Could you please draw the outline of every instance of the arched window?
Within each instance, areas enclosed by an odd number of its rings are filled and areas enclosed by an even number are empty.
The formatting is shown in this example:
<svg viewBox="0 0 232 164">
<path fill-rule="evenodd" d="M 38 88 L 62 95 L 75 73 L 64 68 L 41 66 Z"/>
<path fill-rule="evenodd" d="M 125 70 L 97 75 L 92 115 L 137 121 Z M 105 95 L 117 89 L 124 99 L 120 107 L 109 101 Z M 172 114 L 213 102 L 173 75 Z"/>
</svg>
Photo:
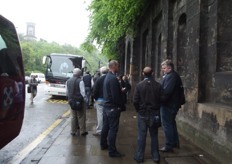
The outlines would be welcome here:
<svg viewBox="0 0 232 164">
<path fill-rule="evenodd" d="M 232 1 L 224 1 L 220 0 L 222 1 L 218 1 L 218 31 L 217 40 L 217 71 L 219 72 L 232 71 L 232 34 L 231 36 L 232 28 L 232 14 L 231 9 L 232 5 Z"/>
<path fill-rule="evenodd" d="M 186 32 L 186 15 L 184 12 L 180 17 L 178 22 L 177 37 L 177 71 L 182 77 L 185 73 L 185 68 L 184 68 L 186 61 L 186 45 L 187 41 Z"/>
</svg>

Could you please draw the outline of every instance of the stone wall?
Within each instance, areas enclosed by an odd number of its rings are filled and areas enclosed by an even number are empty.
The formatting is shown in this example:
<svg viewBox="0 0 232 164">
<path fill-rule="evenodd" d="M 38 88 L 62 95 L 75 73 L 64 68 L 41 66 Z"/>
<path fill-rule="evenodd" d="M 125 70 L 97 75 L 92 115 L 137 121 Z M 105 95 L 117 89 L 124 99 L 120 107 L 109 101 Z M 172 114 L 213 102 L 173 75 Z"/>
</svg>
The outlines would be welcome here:
<svg viewBox="0 0 232 164">
<path fill-rule="evenodd" d="M 131 73 L 131 81 L 133 86 L 142 79 L 142 70 L 144 66 L 149 65 L 155 70 L 155 77 L 158 81 L 162 80 L 160 65 L 163 60 L 167 58 L 172 59 L 184 83 L 185 91 L 187 102 L 180 110 L 178 114 L 178 127 L 181 134 L 199 146 L 217 157 L 223 163 L 231 163 L 232 161 L 230 154 L 232 154 L 232 84 L 232 47 L 231 43 L 232 39 L 232 14 L 230 10 L 232 6 L 232 1 L 206 0 L 202 1 L 196 0 L 151 0 L 145 9 L 138 22 L 138 32 L 135 38 L 128 36 L 125 41 L 125 46 L 122 64 L 124 64 L 123 73 Z"/>
</svg>

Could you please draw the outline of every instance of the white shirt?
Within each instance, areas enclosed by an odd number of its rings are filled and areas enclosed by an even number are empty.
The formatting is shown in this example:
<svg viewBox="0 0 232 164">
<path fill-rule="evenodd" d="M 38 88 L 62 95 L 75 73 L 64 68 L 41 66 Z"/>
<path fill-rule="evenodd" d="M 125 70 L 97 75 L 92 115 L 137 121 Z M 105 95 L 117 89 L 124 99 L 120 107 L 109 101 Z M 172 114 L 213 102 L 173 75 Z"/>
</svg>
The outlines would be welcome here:
<svg viewBox="0 0 232 164">
<path fill-rule="evenodd" d="M 86 97 L 85 92 L 85 86 L 83 81 L 81 80 L 79 84 L 80 92 L 84 99 Z"/>
</svg>

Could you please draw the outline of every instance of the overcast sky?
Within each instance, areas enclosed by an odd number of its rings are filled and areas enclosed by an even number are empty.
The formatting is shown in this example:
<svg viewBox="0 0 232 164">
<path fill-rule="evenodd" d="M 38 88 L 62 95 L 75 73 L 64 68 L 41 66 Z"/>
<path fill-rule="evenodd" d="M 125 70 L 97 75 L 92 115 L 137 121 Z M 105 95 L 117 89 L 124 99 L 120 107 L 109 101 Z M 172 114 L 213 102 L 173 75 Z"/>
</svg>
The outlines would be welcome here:
<svg viewBox="0 0 232 164">
<path fill-rule="evenodd" d="M 20 33 L 26 34 L 26 23 L 29 22 L 35 23 L 35 34 L 37 38 L 41 38 L 46 40 L 50 42 L 54 41 L 60 44 L 70 44 L 79 47 L 80 44 L 83 43 L 88 33 L 89 23 L 89 13 L 86 9 L 91 0 L 2 0 L 0 7 L 0 14 L 5 17 L 11 20 L 17 28 L 17 31 Z"/>
</svg>

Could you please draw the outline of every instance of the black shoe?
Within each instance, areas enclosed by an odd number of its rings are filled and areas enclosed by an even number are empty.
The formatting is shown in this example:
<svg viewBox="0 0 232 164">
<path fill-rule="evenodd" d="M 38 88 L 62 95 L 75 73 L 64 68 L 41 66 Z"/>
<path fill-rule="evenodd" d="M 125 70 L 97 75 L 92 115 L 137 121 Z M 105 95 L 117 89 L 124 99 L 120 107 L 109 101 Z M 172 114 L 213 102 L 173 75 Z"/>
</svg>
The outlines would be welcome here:
<svg viewBox="0 0 232 164">
<path fill-rule="evenodd" d="M 158 163 L 156 164 L 160 163 L 160 160 L 154 160 L 154 163 Z"/>
<path fill-rule="evenodd" d="M 125 155 L 118 152 L 114 153 L 108 155 L 111 157 L 124 157 Z"/>
<path fill-rule="evenodd" d="M 168 149 L 165 147 L 160 148 L 162 149 L 158 149 L 162 152 L 173 152 L 173 149 Z"/>
<path fill-rule="evenodd" d="M 143 160 L 137 160 L 134 156 L 134 160 L 135 160 L 137 164 L 143 163 L 145 161 Z"/>
<path fill-rule="evenodd" d="M 179 149 L 180 149 L 180 145 L 178 144 L 176 144 L 172 147 Z"/>
<path fill-rule="evenodd" d="M 83 132 L 81 135 L 81 136 L 85 136 L 88 135 L 88 132 Z"/>
<path fill-rule="evenodd" d="M 69 133 L 73 136 L 75 136 L 77 134 L 73 132 Z"/>
<path fill-rule="evenodd" d="M 101 134 L 99 133 L 93 133 L 93 136 L 101 136 Z"/>
<path fill-rule="evenodd" d="M 106 146 L 101 146 L 101 150 L 107 150 L 108 149 L 108 145 Z"/>
</svg>

